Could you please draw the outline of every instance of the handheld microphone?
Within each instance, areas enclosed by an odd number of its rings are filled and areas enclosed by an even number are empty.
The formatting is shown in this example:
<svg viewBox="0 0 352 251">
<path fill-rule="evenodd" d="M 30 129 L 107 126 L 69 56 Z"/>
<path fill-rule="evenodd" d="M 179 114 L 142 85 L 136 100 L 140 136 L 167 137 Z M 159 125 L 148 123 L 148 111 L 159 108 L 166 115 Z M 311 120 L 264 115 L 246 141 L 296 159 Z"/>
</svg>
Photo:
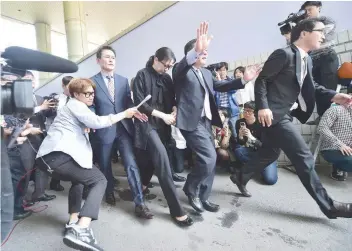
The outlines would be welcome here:
<svg viewBox="0 0 352 251">
<path fill-rule="evenodd" d="M 38 51 L 15 46 L 12 46 L 5 49 L 5 50 L 1 55 L 2 58 L 8 59 L 7 62 L 12 68 L 28 70 L 34 70 L 42 72 L 70 73 L 78 72 L 78 66 L 74 62 L 46 53 Z"/>
<path fill-rule="evenodd" d="M 141 103 L 136 107 L 137 109 L 151 98 L 151 96 L 149 93 L 148 97 L 147 95 L 143 101 L 141 101 Z"/>
</svg>

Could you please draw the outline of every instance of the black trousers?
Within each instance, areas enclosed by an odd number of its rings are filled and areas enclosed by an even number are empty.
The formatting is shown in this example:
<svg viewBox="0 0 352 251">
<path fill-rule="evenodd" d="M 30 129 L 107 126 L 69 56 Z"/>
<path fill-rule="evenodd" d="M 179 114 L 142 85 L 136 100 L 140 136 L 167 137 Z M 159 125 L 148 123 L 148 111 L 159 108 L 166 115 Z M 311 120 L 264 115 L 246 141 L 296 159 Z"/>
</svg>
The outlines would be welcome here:
<svg viewBox="0 0 352 251">
<path fill-rule="evenodd" d="M 193 131 L 180 130 L 186 141 L 188 146 L 196 155 L 196 161 L 195 165 L 191 170 L 191 171 L 188 175 L 187 180 L 185 184 L 183 189 L 188 196 L 199 197 L 202 201 L 206 201 L 209 197 L 211 192 L 215 174 L 215 169 L 217 156 L 214 143 L 211 126 L 211 121 L 204 117 L 199 121 L 197 128 Z"/>
<path fill-rule="evenodd" d="M 12 227 L 13 218 L 14 194 L 12 180 L 12 176 L 10 170 L 10 165 L 6 146 L 3 138 L 2 131 L 3 130 L 1 127 L 1 242 L 3 242 L 7 236 L 13 226 Z"/>
<path fill-rule="evenodd" d="M 280 149 L 282 149 L 289 159 L 295 168 L 299 178 L 303 185 L 319 206 L 324 213 L 328 213 L 332 206 L 332 201 L 322 184 L 315 170 L 315 163 L 314 158 L 303 137 L 292 122 L 292 117 L 286 115 L 283 119 L 273 126 L 264 129 L 262 136 L 263 147 L 258 150 L 256 157 L 252 159 L 244 165 L 243 169 L 244 175 L 244 182 L 248 182 L 254 174 L 259 173 L 266 167 L 278 159 L 280 153 Z"/>
<path fill-rule="evenodd" d="M 169 207 L 170 213 L 173 217 L 178 217 L 183 216 L 186 214 L 179 200 L 173 180 L 172 175 L 171 168 L 167 151 L 156 130 L 152 130 L 149 135 L 147 145 L 147 147 L 145 151 L 137 149 L 137 156 L 139 160 L 138 165 L 140 169 L 141 179 L 144 186 L 148 185 L 152 177 L 154 172 L 158 178 L 160 186 L 167 201 Z"/>
<path fill-rule="evenodd" d="M 92 169 L 85 169 L 80 166 L 68 155 L 62 152 L 52 152 L 36 160 L 38 167 L 49 175 L 57 179 L 65 181 L 71 181 L 72 185 L 69 192 L 68 210 L 69 214 L 75 213 L 79 213 L 79 217 L 88 217 L 94 220 L 98 220 L 99 209 L 104 195 L 107 183 L 106 179 L 102 172 L 98 168 L 93 165 Z M 89 191 L 88 195 L 83 206 L 81 206 L 83 189 L 84 187 L 88 187 Z M 51 174 L 47 165 L 54 171 Z"/>
</svg>

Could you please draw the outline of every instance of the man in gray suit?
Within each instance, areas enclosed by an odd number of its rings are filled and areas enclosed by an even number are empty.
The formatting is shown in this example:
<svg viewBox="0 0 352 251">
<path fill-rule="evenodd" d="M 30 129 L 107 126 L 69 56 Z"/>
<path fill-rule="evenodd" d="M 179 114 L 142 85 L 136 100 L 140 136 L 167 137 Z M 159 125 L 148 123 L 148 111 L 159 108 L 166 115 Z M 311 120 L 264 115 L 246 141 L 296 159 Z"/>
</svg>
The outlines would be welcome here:
<svg viewBox="0 0 352 251">
<path fill-rule="evenodd" d="M 151 214 L 145 205 L 143 199 L 143 194 L 139 171 L 134 154 L 132 141 L 134 134 L 134 127 L 131 119 L 125 119 L 109 127 L 97 130 L 95 134 L 97 141 L 98 162 L 101 169 L 108 181 L 105 195 L 106 202 L 112 205 L 116 203 L 114 195 L 114 181 L 111 164 L 111 154 L 114 141 L 117 140 L 118 149 L 121 155 L 126 172 L 130 188 L 132 192 L 136 206 L 135 211 L 136 215 L 145 218 L 150 218 Z M 109 46 L 102 46 L 97 53 L 97 61 L 101 68 L 100 72 L 91 78 L 96 85 L 94 103 L 94 109 L 96 114 L 100 116 L 111 114 L 116 114 L 134 106 L 131 95 L 128 79 L 118 74 L 114 73 L 115 67 L 115 52 L 113 48 Z M 143 122 L 144 116 L 137 114 L 135 117 Z"/>
<path fill-rule="evenodd" d="M 199 212 L 208 211 L 215 212 L 219 210 L 219 206 L 208 201 L 209 198 L 215 174 L 216 156 L 214 141 L 212 135 L 211 124 L 222 127 L 222 123 L 214 100 L 213 91 L 226 92 L 231 90 L 242 89 L 246 83 L 254 78 L 257 75 L 258 67 L 249 67 L 246 71 L 243 79 L 217 81 L 213 79 L 211 72 L 203 67 L 205 66 L 208 54 L 207 50 L 211 39 L 208 35 L 208 23 L 201 23 L 200 27 L 197 31 L 197 39 L 187 43 L 184 50 L 185 56 L 175 67 L 173 71 L 173 78 L 175 86 L 177 107 L 177 115 L 176 126 L 180 129 L 182 134 L 186 140 L 187 144 L 196 154 L 196 164 L 188 176 L 183 189 L 189 200 L 190 205 Z"/>
</svg>

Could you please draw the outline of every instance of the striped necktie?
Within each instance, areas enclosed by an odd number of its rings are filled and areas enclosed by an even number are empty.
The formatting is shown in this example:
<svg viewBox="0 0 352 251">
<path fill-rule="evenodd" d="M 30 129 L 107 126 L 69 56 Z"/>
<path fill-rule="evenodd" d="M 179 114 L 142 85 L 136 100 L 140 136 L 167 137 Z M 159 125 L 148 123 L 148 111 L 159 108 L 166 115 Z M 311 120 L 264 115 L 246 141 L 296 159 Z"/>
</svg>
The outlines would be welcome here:
<svg viewBox="0 0 352 251">
<path fill-rule="evenodd" d="M 108 83 L 107 85 L 109 93 L 114 103 L 115 92 L 114 94 L 114 78 L 111 76 L 106 76 L 107 80 L 108 78 Z"/>
</svg>

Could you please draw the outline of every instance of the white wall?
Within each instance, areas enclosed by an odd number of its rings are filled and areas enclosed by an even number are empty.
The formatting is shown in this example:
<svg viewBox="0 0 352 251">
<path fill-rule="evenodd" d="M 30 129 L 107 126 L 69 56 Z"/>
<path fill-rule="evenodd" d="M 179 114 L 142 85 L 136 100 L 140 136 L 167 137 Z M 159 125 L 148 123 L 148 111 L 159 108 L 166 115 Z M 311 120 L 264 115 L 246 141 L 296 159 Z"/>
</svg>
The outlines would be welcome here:
<svg viewBox="0 0 352 251">
<path fill-rule="evenodd" d="M 183 48 L 186 43 L 196 36 L 196 30 L 200 22 L 204 20 L 210 22 L 210 33 L 215 36 L 209 49 L 209 63 L 224 61 L 232 62 L 250 56 L 254 56 L 264 52 L 270 52 L 279 47 L 283 47 L 285 43 L 283 38 L 280 34 L 277 23 L 284 20 L 290 12 L 296 12 L 303 2 L 247 2 L 179 2 L 155 17 L 111 44 L 116 51 L 117 55 L 116 72 L 131 79 L 139 69 L 143 68 L 148 58 L 159 48 L 163 46 L 170 47 L 175 53 L 178 61 L 183 57 Z M 333 18 L 337 21 L 338 31 L 352 28 L 352 2 L 324 2 L 322 14 Z M 94 55 L 80 63 L 78 72 L 70 75 L 80 77 L 90 77 L 99 71 Z M 61 79 L 63 74 L 46 85 L 39 88 L 36 93 L 42 95 L 54 92 L 61 92 Z"/>
</svg>

